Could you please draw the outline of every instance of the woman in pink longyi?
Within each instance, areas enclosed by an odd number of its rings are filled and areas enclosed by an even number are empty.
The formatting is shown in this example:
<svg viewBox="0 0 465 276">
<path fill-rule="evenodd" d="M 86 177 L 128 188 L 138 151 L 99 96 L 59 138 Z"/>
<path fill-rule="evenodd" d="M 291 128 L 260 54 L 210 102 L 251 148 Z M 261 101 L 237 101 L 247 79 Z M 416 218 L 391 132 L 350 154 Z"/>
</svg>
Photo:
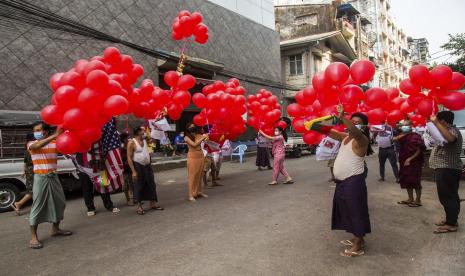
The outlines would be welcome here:
<svg viewBox="0 0 465 276">
<path fill-rule="evenodd" d="M 287 141 L 287 135 L 285 131 L 280 127 L 276 127 L 274 130 L 274 136 L 270 136 L 265 133 L 261 130 L 259 131 L 261 135 L 273 141 L 272 150 L 274 160 L 273 161 L 273 181 L 268 184 L 271 185 L 276 185 L 279 183 L 277 182 L 280 172 L 287 180 L 282 184 L 294 184 L 293 180 L 287 172 L 284 166 L 285 154 L 284 142 Z"/>
</svg>

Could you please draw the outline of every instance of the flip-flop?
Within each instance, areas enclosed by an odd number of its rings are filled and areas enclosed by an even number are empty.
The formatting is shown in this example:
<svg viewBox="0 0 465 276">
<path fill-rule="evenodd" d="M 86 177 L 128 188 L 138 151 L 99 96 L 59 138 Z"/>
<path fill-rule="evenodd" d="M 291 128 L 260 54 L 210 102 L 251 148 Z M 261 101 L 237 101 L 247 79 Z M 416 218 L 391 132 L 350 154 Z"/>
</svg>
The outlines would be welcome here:
<svg viewBox="0 0 465 276">
<path fill-rule="evenodd" d="M 295 182 L 293 180 L 290 180 L 283 182 L 283 184 L 292 184 Z"/>
<path fill-rule="evenodd" d="M 65 230 L 59 230 L 58 232 L 54 233 L 51 235 L 52 237 L 63 236 L 71 236 L 73 233 L 71 231 Z"/>
<path fill-rule="evenodd" d="M 35 244 L 30 243 L 29 246 L 29 248 L 34 249 L 41 249 L 43 248 L 43 244 L 40 242 L 39 242 Z"/>
<path fill-rule="evenodd" d="M 412 203 L 407 205 L 410 207 L 420 207 L 423 205 L 420 203 Z"/>
<path fill-rule="evenodd" d="M 144 215 L 145 213 L 146 212 L 142 209 L 138 209 L 137 211 L 136 209 L 136 213 L 139 215 Z"/>
<path fill-rule="evenodd" d="M 457 232 L 458 230 L 458 228 L 451 228 L 453 229 L 445 228 L 438 228 L 432 232 L 435 234 L 439 234 L 450 233 Z"/>
<path fill-rule="evenodd" d="M 154 210 L 160 210 L 158 211 L 164 210 L 164 208 L 160 206 L 154 206 L 150 208 Z"/>
<path fill-rule="evenodd" d="M 278 185 L 278 182 L 271 182 L 267 184 L 273 186 L 274 185 Z"/>
<path fill-rule="evenodd" d="M 114 207 L 111 212 L 114 214 L 116 214 L 120 213 L 120 209 L 116 207 Z"/>
<path fill-rule="evenodd" d="M 340 241 L 340 243 L 346 246 L 352 246 L 353 245 L 352 241 L 348 240 L 344 240 Z"/>
<path fill-rule="evenodd" d="M 397 204 L 406 205 L 412 204 L 414 202 L 410 202 L 403 200 L 402 201 L 398 201 Z"/>
<path fill-rule="evenodd" d="M 362 250 L 356 251 L 356 252 L 348 250 L 348 249 L 345 250 L 339 254 L 344 257 L 356 257 L 364 255 L 366 253 Z"/>
</svg>

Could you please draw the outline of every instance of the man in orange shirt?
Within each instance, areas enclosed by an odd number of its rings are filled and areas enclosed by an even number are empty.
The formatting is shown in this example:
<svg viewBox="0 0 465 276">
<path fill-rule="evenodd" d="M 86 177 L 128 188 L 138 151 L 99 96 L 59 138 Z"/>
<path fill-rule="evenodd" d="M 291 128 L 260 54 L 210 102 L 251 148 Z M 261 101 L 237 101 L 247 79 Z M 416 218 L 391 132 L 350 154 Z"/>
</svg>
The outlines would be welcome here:
<svg viewBox="0 0 465 276">
<path fill-rule="evenodd" d="M 29 247 L 33 249 L 39 249 L 43 247 L 42 243 L 38 240 L 37 232 L 38 224 L 46 222 L 53 223 L 51 234 L 53 236 L 69 236 L 73 232 L 60 229 L 59 225 L 63 217 L 66 204 L 63 189 L 57 175 L 57 152 L 55 138 L 63 132 L 60 128 L 53 135 L 49 135 L 50 129 L 44 122 L 38 122 L 33 125 L 34 136 L 35 140 L 28 143 L 28 149 L 30 153 L 34 168 L 33 202 L 29 220 L 32 236 Z"/>
</svg>

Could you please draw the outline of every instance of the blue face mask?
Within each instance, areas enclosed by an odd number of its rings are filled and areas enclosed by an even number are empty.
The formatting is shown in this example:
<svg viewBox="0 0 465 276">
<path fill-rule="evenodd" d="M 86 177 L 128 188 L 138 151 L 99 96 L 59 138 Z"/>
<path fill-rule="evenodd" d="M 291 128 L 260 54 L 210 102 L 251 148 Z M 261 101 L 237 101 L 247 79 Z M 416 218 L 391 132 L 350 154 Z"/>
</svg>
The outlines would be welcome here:
<svg viewBox="0 0 465 276">
<path fill-rule="evenodd" d="M 33 134 L 35 139 L 37 140 L 41 140 L 44 136 L 42 132 L 41 131 L 39 132 L 34 132 Z"/>
<path fill-rule="evenodd" d="M 404 132 L 410 132 L 411 131 L 411 127 L 409 126 L 401 126 L 401 131 Z"/>
<path fill-rule="evenodd" d="M 360 130 L 361 130 L 363 126 L 358 124 L 356 124 L 355 127 Z"/>
</svg>

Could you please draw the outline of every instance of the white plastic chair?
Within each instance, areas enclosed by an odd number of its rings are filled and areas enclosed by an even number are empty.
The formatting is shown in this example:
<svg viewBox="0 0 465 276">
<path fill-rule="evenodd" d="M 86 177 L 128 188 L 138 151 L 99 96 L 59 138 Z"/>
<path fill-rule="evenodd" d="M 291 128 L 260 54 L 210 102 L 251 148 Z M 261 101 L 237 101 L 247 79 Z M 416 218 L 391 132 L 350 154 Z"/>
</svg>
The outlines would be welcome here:
<svg viewBox="0 0 465 276">
<path fill-rule="evenodd" d="M 241 164 L 242 163 L 245 161 L 245 151 L 247 150 L 247 146 L 243 144 L 239 145 L 232 151 L 231 156 L 231 161 L 233 158 L 233 156 L 239 156 L 239 160 Z"/>
</svg>

